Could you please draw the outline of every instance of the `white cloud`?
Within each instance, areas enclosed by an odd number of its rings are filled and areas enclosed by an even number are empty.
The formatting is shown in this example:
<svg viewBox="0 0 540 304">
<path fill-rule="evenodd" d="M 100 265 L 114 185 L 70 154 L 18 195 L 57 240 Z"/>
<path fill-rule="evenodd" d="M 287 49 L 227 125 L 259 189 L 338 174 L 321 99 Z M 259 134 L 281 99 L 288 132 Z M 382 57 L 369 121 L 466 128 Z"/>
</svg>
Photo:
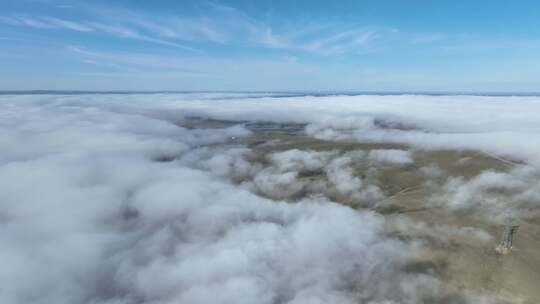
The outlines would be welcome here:
<svg viewBox="0 0 540 304">
<path fill-rule="evenodd" d="M 409 151 L 400 150 L 394 149 L 379 149 L 370 151 L 369 156 L 370 159 L 376 162 L 395 164 L 402 165 L 411 164 L 413 161 L 412 157 Z"/>
<path fill-rule="evenodd" d="M 45 17 L 47 18 L 43 18 L 52 24 L 62 28 L 83 32 L 91 32 L 95 30 L 93 28 L 83 24 L 67 20 L 51 17 Z"/>
<path fill-rule="evenodd" d="M 310 171 L 319 170 L 323 169 L 326 164 L 329 161 L 330 157 L 335 155 L 335 152 L 327 152 L 305 151 L 296 149 L 283 152 L 275 153 L 270 155 L 270 159 L 280 172 L 305 170 Z"/>
<path fill-rule="evenodd" d="M 352 167 L 354 156 L 349 154 L 344 156 L 333 159 L 325 170 L 329 180 L 338 193 L 342 195 L 350 196 L 354 201 L 363 203 L 364 204 L 373 204 L 385 197 L 384 196 L 378 187 L 367 183 L 359 177 L 354 175 Z"/>
<path fill-rule="evenodd" d="M 278 28 L 243 12 L 235 8 L 216 4 L 205 4 L 205 14 L 189 16 L 166 14 L 151 16 L 144 12 L 131 11 L 123 8 L 107 7 L 101 7 L 97 5 L 81 5 L 77 7 L 76 11 L 84 13 L 85 17 L 82 21 L 67 20 L 56 16 L 15 15 L 1 17 L 0 21 L 13 26 L 25 26 L 44 29 L 63 29 L 81 32 L 101 32 L 121 38 L 133 39 L 170 46 L 192 51 L 198 51 L 197 47 L 189 44 L 205 42 L 232 45 L 243 47 L 257 47 L 304 51 L 326 55 L 356 52 L 368 47 L 379 35 L 392 32 L 387 30 L 371 29 L 350 25 L 330 24 L 322 26 L 318 24 L 296 24 L 283 28 Z"/>
<path fill-rule="evenodd" d="M 131 28 L 123 26 L 107 24 L 95 22 L 89 22 L 88 24 L 96 29 L 115 36 L 119 37 L 139 40 L 169 46 L 180 48 L 186 50 L 193 51 L 197 51 L 196 49 L 176 42 L 165 40 L 142 34 L 138 30 Z"/>
<path fill-rule="evenodd" d="M 82 32 L 91 32 L 95 30 L 91 27 L 82 23 L 77 22 L 60 18 L 52 17 L 40 17 L 20 15 L 9 16 L 0 17 L 1 21 L 9 25 L 16 26 L 25 26 L 43 29 L 64 29 Z"/>
<path fill-rule="evenodd" d="M 168 46 L 196 52 L 196 49 L 185 45 L 175 41 L 167 40 L 141 33 L 137 28 L 130 27 L 122 25 L 91 21 L 85 22 L 78 22 L 50 16 L 37 17 L 33 16 L 18 15 L 10 17 L 5 16 L 0 18 L 3 23 L 14 26 L 24 26 L 42 29 L 61 29 L 82 32 L 97 32 L 97 31 L 121 38 L 133 39 Z"/>
<path fill-rule="evenodd" d="M 218 303 L 272 303 L 276 302 L 303 303 L 355 303 L 368 299 L 377 302 L 419 303 L 425 297 L 444 297 L 448 291 L 431 274 L 404 272 L 404 266 L 416 255 L 412 247 L 385 234 L 384 219 L 368 211 L 358 211 L 321 199 L 305 199 L 293 204 L 261 198 L 228 180 L 259 172 L 241 159 L 249 150 L 234 145 L 233 137 L 249 136 L 250 132 L 240 126 L 218 129 L 184 129 L 164 119 L 153 118 L 151 110 L 165 110 L 168 104 L 158 95 L 125 96 L 103 95 L 52 96 L 42 95 L 15 96 L 3 95 L 0 99 L 0 147 L 3 151 L 0 160 L 0 241 L 3 270 L 0 274 L 0 302 L 11 303 Z M 293 170 L 301 161 L 311 168 L 319 168 L 318 160 L 327 156 L 295 151 L 274 156 L 282 170 Z M 333 159 L 334 178 L 344 182 L 360 182 L 350 175 L 338 178 L 346 170 L 344 166 L 354 155 Z M 216 96 L 211 94 L 183 96 L 187 99 Z"/>
<path fill-rule="evenodd" d="M 475 210 L 481 215 L 491 221 L 501 224 L 509 220 L 517 220 L 530 217 L 537 216 L 538 212 L 536 210 L 538 203 L 536 198 L 540 195 L 540 185 L 537 180 L 540 175 L 538 168 L 521 166 L 504 173 L 487 170 L 469 180 L 457 177 L 450 177 L 444 182 L 442 191 L 436 192 L 431 200 L 435 203 L 457 211 L 468 211 Z"/>
<path fill-rule="evenodd" d="M 407 229 L 420 238 L 439 238 L 443 243 L 457 237 L 486 242 L 492 237 L 480 229 L 393 222 L 366 210 L 355 210 L 316 196 L 298 197 L 293 203 L 267 199 L 256 194 L 266 190 L 266 197 L 278 196 L 288 200 L 300 191 L 323 194 L 333 192 L 370 202 L 381 200 L 381 191 L 368 179 L 357 175 L 371 154 L 358 152 L 345 153 L 294 150 L 269 154 L 264 165 L 245 160 L 252 151 L 236 139 L 252 134 L 244 126 L 188 129 L 177 126 L 189 116 L 250 121 L 310 123 L 316 135 L 330 128 L 341 139 L 363 140 L 367 136 L 398 132 L 414 145 L 427 144 L 417 134 L 427 134 L 442 141 L 458 134 L 475 134 L 479 138 L 492 136 L 492 130 L 509 132 L 520 139 L 536 137 L 539 129 L 534 116 L 535 101 L 528 98 L 444 97 L 398 96 L 266 97 L 262 94 L 218 93 L 193 93 L 187 94 L 71 95 L 0 95 L 0 183 L 0 257 L 5 266 L 0 274 L 0 303 L 199 303 L 218 302 L 358 303 L 368 299 L 375 303 L 418 303 L 428 299 L 444 299 L 450 291 L 432 274 L 406 271 L 404 267 L 416 257 L 415 247 L 389 236 L 387 228 Z M 521 209 L 533 206 L 539 190 L 537 168 L 525 167 L 510 173 L 487 172 L 467 182 L 459 181 L 449 186 L 454 196 L 449 201 L 472 203 L 477 192 L 489 194 L 493 188 L 506 190 Z M 533 154 L 539 146 L 523 145 L 521 151 L 509 149 L 501 139 L 486 150 L 516 157 Z M 405 163 L 411 158 L 407 151 L 384 150 L 372 152 L 378 160 Z M 300 176 L 310 170 L 327 178 L 325 182 L 306 183 Z M 453 296 L 465 303 L 478 299 L 466 294 Z M 440 180 L 441 171 L 431 167 L 424 171 Z M 468 148 L 486 149 L 477 141 L 469 141 Z M 493 107 L 511 114 L 493 117 Z M 469 109 L 464 108 L 456 98 L 466 98 Z M 462 147 L 456 142 L 448 141 L 448 147 Z M 523 158 L 535 166 L 535 158 Z M 390 141 L 401 141 L 396 137 L 388 137 Z"/>
<path fill-rule="evenodd" d="M 406 217 L 400 216 L 393 218 L 386 223 L 390 231 L 394 231 L 403 234 L 417 238 L 426 239 L 431 242 L 448 245 L 457 239 L 467 242 L 474 246 L 478 246 L 480 244 L 485 244 L 493 240 L 493 237 L 486 231 L 482 229 L 473 227 L 460 227 L 437 224 L 429 224 L 417 221 L 413 221 Z"/>
<path fill-rule="evenodd" d="M 4 16 L 1 20 L 5 23 L 9 25 L 18 26 L 27 26 L 36 28 L 45 29 L 55 28 L 55 26 L 51 24 L 38 19 L 22 15 L 17 15 L 19 16 L 14 16 L 10 17 Z"/>
<path fill-rule="evenodd" d="M 411 95 L 387 96 L 366 95 L 360 96 L 327 96 L 319 97 L 311 96 L 228 100 L 219 101 L 219 93 L 214 100 L 194 100 L 198 97 L 192 96 L 181 103 L 174 101 L 183 97 L 163 96 L 168 108 L 219 119 L 307 123 L 306 131 L 310 135 L 330 140 L 353 140 L 363 142 L 380 142 L 409 144 L 418 148 L 433 149 L 470 149 L 483 151 L 514 160 L 520 160 L 535 164 L 540 164 L 540 123 L 536 116 L 540 109 L 537 97 L 509 96 L 505 97 L 469 96 L 433 96 Z"/>
</svg>

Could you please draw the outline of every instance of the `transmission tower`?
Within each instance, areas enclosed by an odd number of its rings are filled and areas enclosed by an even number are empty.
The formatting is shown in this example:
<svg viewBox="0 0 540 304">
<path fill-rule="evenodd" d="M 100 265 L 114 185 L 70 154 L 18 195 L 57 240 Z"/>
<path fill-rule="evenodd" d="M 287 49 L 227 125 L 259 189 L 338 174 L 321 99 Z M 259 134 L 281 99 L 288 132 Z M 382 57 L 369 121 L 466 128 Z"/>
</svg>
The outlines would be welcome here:
<svg viewBox="0 0 540 304">
<path fill-rule="evenodd" d="M 500 244 L 496 247 L 496 251 L 502 254 L 506 254 L 509 253 L 513 246 L 513 241 L 519 227 L 513 220 L 509 213 L 508 213 L 506 218 L 503 232 Z"/>
</svg>

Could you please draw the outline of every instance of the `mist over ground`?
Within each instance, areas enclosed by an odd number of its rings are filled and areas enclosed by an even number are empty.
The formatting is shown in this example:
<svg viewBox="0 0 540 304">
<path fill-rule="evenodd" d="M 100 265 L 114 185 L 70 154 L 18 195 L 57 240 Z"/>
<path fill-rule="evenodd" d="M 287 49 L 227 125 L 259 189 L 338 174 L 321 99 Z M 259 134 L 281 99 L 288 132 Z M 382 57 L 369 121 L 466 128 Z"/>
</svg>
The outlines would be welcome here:
<svg viewBox="0 0 540 304">
<path fill-rule="evenodd" d="M 382 211 L 388 200 L 411 189 L 390 189 L 380 180 L 386 170 L 406 171 L 415 166 L 418 152 L 438 150 L 474 151 L 508 170 L 483 170 L 471 177 L 454 176 L 450 171 L 428 163 L 420 167 L 422 186 L 433 190 L 425 203 L 455 212 L 474 211 L 488 223 L 499 224 L 510 216 L 521 219 L 536 216 L 540 189 L 540 99 L 536 97 L 440 96 L 403 95 L 399 96 L 269 96 L 262 94 L 191 93 L 169 94 L 0 95 L 0 262 L 0 302 L 5 303 L 294 303 L 512 303 L 515 298 L 502 297 L 477 288 L 447 286 L 437 272 L 418 266 L 426 241 L 448 244 L 457 236 L 477 245 L 492 241 L 495 237 L 482 228 L 420 223 L 403 217 L 386 217 Z M 260 138 L 277 125 L 288 137 L 302 133 L 307 138 L 337 145 L 319 149 L 297 147 L 272 151 L 280 139 L 250 142 L 251 138 Z M 343 143 L 396 145 L 365 150 L 338 148 Z M 469 166 L 467 157 L 461 157 L 455 165 Z M 410 235 L 395 235 L 407 230 Z"/>
</svg>

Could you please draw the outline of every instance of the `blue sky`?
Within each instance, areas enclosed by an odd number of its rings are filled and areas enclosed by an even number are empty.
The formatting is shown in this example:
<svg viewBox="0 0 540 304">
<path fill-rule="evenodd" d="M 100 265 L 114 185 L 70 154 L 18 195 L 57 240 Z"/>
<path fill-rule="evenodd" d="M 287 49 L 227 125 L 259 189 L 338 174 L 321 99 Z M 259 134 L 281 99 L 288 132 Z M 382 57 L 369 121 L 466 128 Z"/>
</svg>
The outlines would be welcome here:
<svg viewBox="0 0 540 304">
<path fill-rule="evenodd" d="M 42 89 L 107 90 L 272 90 L 439 91 L 540 91 L 540 1 L 431 1 L 425 0 L 397 1 L 152 1 L 0 0 L 0 90 Z"/>
</svg>

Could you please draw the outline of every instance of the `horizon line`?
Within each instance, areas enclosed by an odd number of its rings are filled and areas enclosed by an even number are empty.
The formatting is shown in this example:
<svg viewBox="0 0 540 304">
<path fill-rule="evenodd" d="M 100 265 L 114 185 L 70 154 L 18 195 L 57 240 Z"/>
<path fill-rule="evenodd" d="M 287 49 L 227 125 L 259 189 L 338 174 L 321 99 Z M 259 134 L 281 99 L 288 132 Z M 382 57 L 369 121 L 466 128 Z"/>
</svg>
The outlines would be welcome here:
<svg viewBox="0 0 540 304">
<path fill-rule="evenodd" d="M 68 90 L 60 90 L 35 89 L 31 90 L 0 90 L 0 95 L 45 95 L 62 94 L 67 95 L 90 94 L 178 94 L 201 93 L 240 93 L 247 94 L 251 93 L 258 94 L 280 94 L 303 95 L 362 95 L 428 95 L 441 96 L 445 95 L 454 96 L 460 95 L 483 96 L 540 96 L 540 92 L 528 91 L 474 91 L 462 90 L 464 91 L 454 90 L 445 91 L 439 90 L 346 90 Z"/>
</svg>

